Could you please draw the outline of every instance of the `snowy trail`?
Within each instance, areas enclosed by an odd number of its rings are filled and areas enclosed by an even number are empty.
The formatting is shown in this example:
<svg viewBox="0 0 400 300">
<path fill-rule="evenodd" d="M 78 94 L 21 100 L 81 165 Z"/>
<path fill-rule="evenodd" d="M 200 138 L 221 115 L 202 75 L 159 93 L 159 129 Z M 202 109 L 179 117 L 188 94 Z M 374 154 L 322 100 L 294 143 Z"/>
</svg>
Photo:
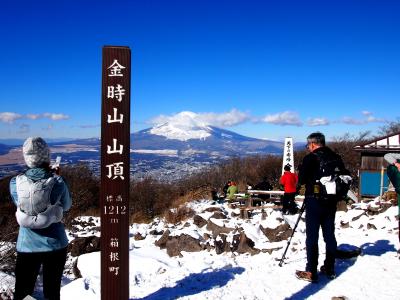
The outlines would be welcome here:
<svg viewBox="0 0 400 300">
<path fill-rule="evenodd" d="M 269 244 L 274 244 L 272 248 L 279 246 L 279 250 L 254 255 L 233 253 L 216 254 L 215 250 L 194 252 L 182 252 L 182 256 L 171 257 L 153 243 L 161 237 L 148 233 L 155 230 L 169 229 L 172 235 L 189 234 L 194 237 L 199 237 L 208 231 L 204 228 L 197 228 L 190 219 L 186 225 L 174 225 L 165 223 L 163 219 L 158 219 L 150 224 L 135 224 L 131 225 L 130 256 L 130 299 L 152 300 L 181 299 L 201 300 L 206 299 L 247 299 L 269 299 L 273 300 L 286 299 L 311 299 L 324 300 L 336 297 L 353 300 L 386 300 L 399 299 L 400 291 L 400 281 L 398 228 L 397 207 L 392 207 L 382 213 L 375 215 L 367 215 L 361 207 L 355 206 L 347 212 L 338 212 L 336 219 L 336 235 L 339 247 L 350 248 L 359 247 L 363 253 L 359 256 L 351 259 L 337 259 L 336 264 L 337 279 L 329 280 L 321 274 L 319 283 L 314 284 L 296 279 L 294 275 L 295 271 L 304 269 L 306 262 L 305 239 L 305 223 L 301 220 L 294 235 L 282 267 L 278 265 L 287 241 L 269 243 L 258 227 L 263 226 L 276 227 L 284 217 L 277 211 L 269 211 L 267 219 L 263 219 L 257 214 L 247 221 L 234 217 L 226 219 L 227 227 L 240 226 L 254 241 L 255 245 L 261 249 Z M 61 293 L 61 300 L 100 300 L 100 252 L 80 255 L 77 265 L 83 277 L 72 281 L 65 277 Z M 211 205 L 209 201 L 204 200 L 189 204 L 197 213 L 205 217 L 210 217 L 210 213 L 203 210 Z M 319 265 L 323 263 L 325 245 L 321 235 L 319 243 L 320 250 Z M 293 226 L 298 216 L 285 216 L 286 221 Z M 38 285 L 35 296 L 41 300 L 41 287 Z M 137 232 L 146 238 L 142 240 L 133 240 Z M 84 228 L 83 235 L 88 235 L 90 228 Z M 230 216 L 232 211 L 221 205 Z M 212 219 L 217 223 L 223 221 Z"/>
</svg>

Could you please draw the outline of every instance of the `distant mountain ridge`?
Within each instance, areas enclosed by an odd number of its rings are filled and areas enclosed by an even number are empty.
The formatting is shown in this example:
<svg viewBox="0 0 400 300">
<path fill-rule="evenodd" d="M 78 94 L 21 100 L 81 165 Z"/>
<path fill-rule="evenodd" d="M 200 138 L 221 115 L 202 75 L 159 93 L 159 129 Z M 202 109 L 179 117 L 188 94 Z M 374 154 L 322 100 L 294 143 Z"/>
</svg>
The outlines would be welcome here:
<svg viewBox="0 0 400 300">
<path fill-rule="evenodd" d="M 5 144 L 0 143 L 0 155 L 2 155 L 8 153 L 9 151 L 9 150 L 13 147 Z"/>
<path fill-rule="evenodd" d="M 131 157 L 131 175 L 140 178 L 150 176 L 160 179 L 166 178 L 170 180 L 178 179 L 203 168 L 233 157 L 243 157 L 253 155 L 263 155 L 267 154 L 282 155 L 283 151 L 283 142 L 247 137 L 234 132 L 205 124 L 196 120 L 189 114 L 183 114 L 180 122 L 168 122 L 149 128 L 131 134 L 131 143 L 130 147 Z M 99 173 L 101 138 L 90 138 L 61 141 L 48 140 L 51 148 L 53 160 L 56 155 L 61 155 L 64 163 L 87 162 L 95 172 Z M 22 145 L 23 140 L 19 146 L 1 145 L 0 150 L 0 164 L 10 167 L 11 163 L 7 164 L 7 152 L 11 153 Z M 22 156 L 18 164 L 23 165 Z"/>
<path fill-rule="evenodd" d="M 11 138 L 9 139 L 0 139 L 0 144 L 6 145 L 9 146 L 17 146 L 22 145 L 25 140 L 23 139 Z M 64 142 L 75 140 L 77 139 L 75 138 L 64 138 L 60 137 L 62 138 L 48 138 L 45 140 L 49 143 Z"/>
</svg>

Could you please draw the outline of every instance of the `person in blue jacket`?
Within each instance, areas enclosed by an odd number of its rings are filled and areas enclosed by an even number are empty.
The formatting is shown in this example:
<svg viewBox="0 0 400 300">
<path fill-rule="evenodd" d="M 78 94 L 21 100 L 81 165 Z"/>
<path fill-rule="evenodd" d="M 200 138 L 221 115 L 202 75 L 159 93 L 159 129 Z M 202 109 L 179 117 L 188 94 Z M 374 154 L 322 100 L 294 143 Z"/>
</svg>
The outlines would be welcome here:
<svg viewBox="0 0 400 300">
<path fill-rule="evenodd" d="M 61 280 L 67 256 L 67 251 L 68 241 L 64 226 L 60 219 L 46 227 L 37 229 L 26 227 L 20 225 L 16 247 L 17 253 L 15 272 L 16 281 L 15 286 L 14 299 L 19 300 L 33 294 L 36 281 L 40 269 L 42 266 L 43 278 L 43 291 L 45 299 L 55 300 L 60 299 L 60 294 Z M 40 137 L 30 137 L 23 143 L 23 153 L 24 159 L 28 168 L 24 173 L 25 178 L 29 178 L 29 182 L 33 182 L 54 177 L 55 181 L 50 193 L 50 200 L 51 204 L 61 206 L 64 212 L 70 209 L 72 202 L 68 188 L 64 180 L 59 174 L 59 167 L 55 170 L 50 168 L 50 150 L 46 142 Z M 11 179 L 10 184 L 10 194 L 15 205 L 19 208 L 20 200 L 27 189 L 21 189 L 16 176 Z"/>
<path fill-rule="evenodd" d="M 400 153 L 388 153 L 384 155 L 384 158 L 388 164 L 387 170 L 387 174 L 389 178 L 389 179 L 393 185 L 397 194 L 398 211 L 399 219 L 399 229 L 400 227 Z M 400 242 L 400 230 L 398 236 Z M 400 253 L 400 248 L 398 252 Z"/>
</svg>

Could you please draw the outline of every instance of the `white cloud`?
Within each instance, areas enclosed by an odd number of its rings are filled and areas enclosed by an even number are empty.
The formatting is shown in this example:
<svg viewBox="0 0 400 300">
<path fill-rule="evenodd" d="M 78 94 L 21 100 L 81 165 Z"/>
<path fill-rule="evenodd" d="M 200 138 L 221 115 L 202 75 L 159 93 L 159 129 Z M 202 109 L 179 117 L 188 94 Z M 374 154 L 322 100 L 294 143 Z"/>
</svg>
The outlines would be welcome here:
<svg viewBox="0 0 400 300">
<path fill-rule="evenodd" d="M 42 128 L 42 130 L 47 131 L 51 131 L 53 129 L 53 125 L 51 124 L 48 125 Z"/>
<path fill-rule="evenodd" d="M 209 125 L 223 128 L 233 126 L 247 122 L 258 123 L 266 123 L 284 126 L 296 126 L 300 127 L 305 124 L 308 126 L 325 126 L 337 123 L 342 123 L 352 125 L 360 125 L 375 122 L 385 122 L 385 119 L 375 117 L 372 112 L 365 110 L 360 112 L 362 116 L 357 118 L 345 116 L 338 120 L 333 121 L 323 117 L 308 118 L 304 124 L 297 112 L 293 111 L 285 111 L 274 114 L 265 115 L 264 117 L 259 117 L 253 116 L 246 112 L 235 109 L 231 109 L 230 111 L 222 113 L 215 113 L 211 112 L 205 113 L 196 113 L 188 111 L 185 111 L 171 115 L 159 115 L 148 122 L 155 126 L 167 123 L 174 124 L 182 127 L 187 126 L 191 127 L 196 126 L 205 126 Z"/>
<path fill-rule="evenodd" d="M 46 118 L 48 118 L 54 121 L 63 120 L 65 120 L 70 118 L 69 116 L 64 114 L 49 113 L 45 113 L 42 115 Z"/>
<path fill-rule="evenodd" d="M 318 126 L 329 125 L 330 123 L 328 119 L 324 118 L 309 118 L 307 121 L 307 125 L 312 126 Z"/>
<path fill-rule="evenodd" d="M 349 117 L 343 117 L 342 120 L 343 123 L 351 125 L 358 125 L 363 124 L 366 122 L 363 120 L 361 120 Z"/>
<path fill-rule="evenodd" d="M 260 120 L 263 122 L 268 123 L 285 126 L 286 125 L 298 126 L 302 126 L 303 124 L 299 117 L 298 113 L 290 111 L 286 111 L 279 113 L 265 116 Z"/>
<path fill-rule="evenodd" d="M 215 113 L 207 113 L 199 114 L 199 118 L 205 123 L 219 127 L 228 127 L 240 124 L 245 122 L 249 120 L 250 118 L 249 114 L 244 112 L 242 112 L 236 109 L 232 109 L 231 111 L 224 113 L 219 114 Z"/>
<path fill-rule="evenodd" d="M 386 122 L 386 120 L 382 118 L 378 118 L 374 117 L 372 113 L 368 111 L 362 111 L 361 114 L 366 118 L 362 119 L 359 119 L 350 117 L 346 117 L 348 116 L 342 118 L 342 122 L 346 124 L 353 125 L 359 125 L 364 124 L 377 122 L 375 123 L 381 123 Z"/>
<path fill-rule="evenodd" d="M 85 125 L 80 125 L 77 127 L 84 129 L 93 128 L 97 128 L 101 126 L 98 124 L 87 124 Z"/>
<path fill-rule="evenodd" d="M 368 116 L 366 120 L 367 123 L 378 122 L 386 122 L 386 120 L 382 118 L 377 118 L 373 116 Z"/>
<path fill-rule="evenodd" d="M 205 126 L 209 125 L 219 127 L 228 127 L 240 124 L 250 119 L 249 113 L 242 112 L 236 109 L 232 109 L 231 111 L 223 113 L 196 113 L 188 111 L 184 111 L 171 116 L 161 115 L 154 118 L 150 120 L 150 124 L 159 125 L 166 123 L 181 124 L 190 124 L 200 126 Z"/>
<path fill-rule="evenodd" d="M 39 119 L 43 117 L 42 114 L 28 114 L 24 116 L 28 119 L 35 120 Z"/>
<path fill-rule="evenodd" d="M 368 116 L 372 115 L 372 113 L 368 111 L 365 110 L 361 112 L 364 116 Z"/>
<path fill-rule="evenodd" d="M 9 112 L 4 112 L 0 113 L 0 121 L 2 122 L 9 123 L 13 123 L 15 120 L 22 119 L 38 120 L 39 119 L 46 118 L 54 121 L 65 120 L 70 118 L 69 116 L 61 113 L 57 114 L 58 113 L 52 113 L 32 114 L 28 114 L 22 115 L 17 113 Z"/>
<path fill-rule="evenodd" d="M 14 121 L 22 118 L 22 115 L 16 113 L 10 112 L 1 112 L 0 115 L 0 121 L 6 123 L 13 123 Z"/>
<path fill-rule="evenodd" d="M 16 132 L 21 133 L 23 133 L 24 134 L 29 132 L 30 130 L 30 125 L 28 124 L 22 124 L 19 126 L 19 130 Z"/>
</svg>

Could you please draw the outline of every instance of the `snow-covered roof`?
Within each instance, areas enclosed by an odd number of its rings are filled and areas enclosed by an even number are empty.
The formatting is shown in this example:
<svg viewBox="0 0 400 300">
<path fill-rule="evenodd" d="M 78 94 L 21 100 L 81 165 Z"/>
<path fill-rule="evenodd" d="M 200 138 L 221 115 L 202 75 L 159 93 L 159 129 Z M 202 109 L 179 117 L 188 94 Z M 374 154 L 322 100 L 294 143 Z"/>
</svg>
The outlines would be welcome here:
<svg viewBox="0 0 400 300">
<path fill-rule="evenodd" d="M 400 152 L 400 132 L 398 132 L 386 136 L 380 137 L 372 141 L 359 145 L 355 146 L 353 149 L 357 151 L 370 152 L 368 151 L 379 152 Z"/>
</svg>

